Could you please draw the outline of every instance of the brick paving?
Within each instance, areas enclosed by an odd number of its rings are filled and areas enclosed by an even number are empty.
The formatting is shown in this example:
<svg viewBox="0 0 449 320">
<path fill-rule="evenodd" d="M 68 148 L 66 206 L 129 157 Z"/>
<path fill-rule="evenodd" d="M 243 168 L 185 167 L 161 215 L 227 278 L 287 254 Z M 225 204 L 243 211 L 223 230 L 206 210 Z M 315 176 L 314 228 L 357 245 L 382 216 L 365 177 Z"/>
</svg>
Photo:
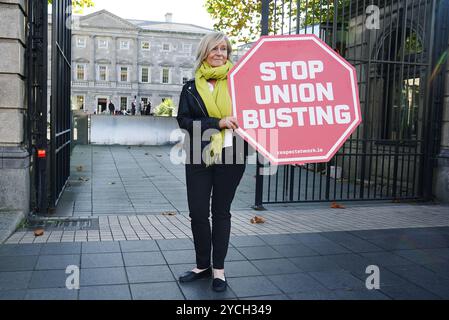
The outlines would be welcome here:
<svg viewBox="0 0 449 320">
<path fill-rule="evenodd" d="M 154 148 L 98 147 L 76 148 L 72 162 L 72 180 L 55 213 L 45 218 L 50 225 L 42 237 L 34 237 L 31 229 L 19 229 L 0 248 L 0 300 L 7 299 L 132 300 L 202 300 L 206 299 L 259 300 L 288 300 L 347 299 L 351 300 L 426 299 L 449 299 L 449 206 L 429 204 L 395 204 L 383 202 L 370 203 L 348 202 L 345 209 L 331 209 L 328 204 L 312 204 L 266 205 L 267 211 L 252 211 L 254 178 L 249 167 L 239 188 L 233 208 L 231 239 L 225 266 L 229 288 L 224 294 L 211 291 L 211 278 L 184 284 L 177 281 L 179 274 L 194 267 L 195 259 L 186 204 L 183 166 L 173 166 L 169 160 L 167 147 Z M 68 266 L 76 266 L 80 271 L 80 290 L 67 290 L 66 283 Z M 368 266 L 378 266 L 380 285 L 379 289 L 369 290 L 366 285 Z M 256 214 L 267 219 L 264 224 L 251 224 L 250 219 Z M 83 227 L 70 225 L 76 221 L 86 223 Z M 51 222 L 58 222 L 57 226 L 51 227 Z"/>
<path fill-rule="evenodd" d="M 243 210 L 233 211 L 231 235 L 235 236 L 276 234 L 303 233 L 335 231 L 372 230 L 419 227 L 434 227 L 449 226 L 449 206 L 439 205 L 414 205 L 410 204 L 390 205 L 383 204 L 375 206 L 356 206 L 343 209 L 331 209 L 324 205 L 309 207 L 286 208 L 271 206 L 267 211 L 259 212 L 252 210 Z M 99 217 L 99 228 L 95 230 L 47 230 L 42 237 L 35 237 L 33 231 L 19 231 L 12 235 L 5 243 L 11 244 L 18 243 L 41 243 L 64 242 L 140 240 L 163 239 L 176 239 L 191 238 L 190 221 L 187 213 L 172 215 L 135 215 L 109 216 L 103 215 Z M 251 224 L 250 219 L 256 215 L 266 218 L 266 222 L 262 224 Z"/>
<path fill-rule="evenodd" d="M 93 299 L 148 300 L 201 300 L 205 299 L 272 300 L 279 299 L 286 300 L 347 299 L 351 300 L 426 299 L 449 299 L 449 227 L 370 230 L 232 236 L 225 266 L 229 287 L 225 293 L 216 293 L 211 290 L 211 279 L 205 279 L 191 283 L 180 283 L 176 280 L 181 273 L 192 268 L 195 262 L 192 239 L 167 239 L 128 241 L 10 244 L 0 245 L 0 299 L 88 300 Z M 70 290 L 66 289 L 66 266 L 77 266 L 80 271 L 80 290 Z M 367 267 L 373 265 L 379 268 L 379 288 L 370 290 L 366 287 Z"/>
</svg>

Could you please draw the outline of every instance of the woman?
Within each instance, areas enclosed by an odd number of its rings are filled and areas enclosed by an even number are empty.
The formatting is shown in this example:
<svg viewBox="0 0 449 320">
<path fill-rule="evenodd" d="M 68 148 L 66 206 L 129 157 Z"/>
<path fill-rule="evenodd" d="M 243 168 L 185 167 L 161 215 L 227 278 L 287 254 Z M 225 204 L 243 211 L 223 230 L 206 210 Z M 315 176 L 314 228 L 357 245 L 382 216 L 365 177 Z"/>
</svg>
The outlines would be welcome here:
<svg viewBox="0 0 449 320">
<path fill-rule="evenodd" d="M 187 82 L 184 86 L 181 94 L 177 118 L 180 128 L 188 131 L 190 146 L 186 150 L 188 155 L 186 163 L 186 179 L 188 203 L 196 255 L 196 267 L 180 276 L 179 281 L 188 282 L 213 275 L 212 289 L 219 292 L 226 290 L 227 286 L 224 270 L 224 262 L 228 248 L 231 224 L 231 217 L 230 210 L 232 201 L 245 169 L 246 144 L 238 143 L 236 137 L 232 135 L 232 130 L 237 129 L 238 125 L 236 118 L 231 116 L 231 99 L 228 92 L 227 83 L 227 75 L 232 67 L 230 59 L 231 45 L 227 37 L 222 33 L 213 33 L 206 35 L 200 43 L 197 53 L 197 59 L 195 79 Z M 194 136 L 196 126 L 201 135 L 211 136 L 205 141 L 201 141 L 204 137 Z M 211 193 L 212 195 L 212 230 L 209 222 Z M 207 135 L 208 129 L 214 129 L 211 135 Z M 194 144 L 201 145 L 201 148 L 195 148 Z M 245 147 L 236 149 L 237 145 Z M 211 266 L 211 250 L 213 266 Z"/>
</svg>

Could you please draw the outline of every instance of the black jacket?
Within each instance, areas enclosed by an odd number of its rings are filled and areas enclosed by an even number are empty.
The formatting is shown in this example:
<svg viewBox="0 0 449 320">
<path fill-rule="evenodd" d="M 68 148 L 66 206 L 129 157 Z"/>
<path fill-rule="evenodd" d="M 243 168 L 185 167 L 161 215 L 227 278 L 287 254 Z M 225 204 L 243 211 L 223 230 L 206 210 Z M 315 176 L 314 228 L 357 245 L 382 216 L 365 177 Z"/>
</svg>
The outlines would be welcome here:
<svg viewBox="0 0 449 320">
<path fill-rule="evenodd" d="M 207 109 L 196 87 L 194 79 L 187 81 L 183 87 L 180 98 L 177 119 L 180 128 L 186 130 L 191 138 L 189 139 L 185 139 L 184 147 L 190 160 L 188 163 L 193 163 L 193 129 L 194 121 L 200 124 L 201 132 L 201 136 L 206 130 L 211 129 L 220 130 L 219 123 L 220 119 L 209 116 Z M 246 159 L 246 155 L 248 154 L 248 144 L 235 134 L 233 141 L 233 154 L 241 159 Z M 201 141 L 201 153 L 210 142 L 209 141 Z M 244 149 L 240 148 L 236 148 L 237 145 L 241 145 L 242 142 L 244 145 Z M 237 139 L 241 140 L 237 143 Z"/>
</svg>

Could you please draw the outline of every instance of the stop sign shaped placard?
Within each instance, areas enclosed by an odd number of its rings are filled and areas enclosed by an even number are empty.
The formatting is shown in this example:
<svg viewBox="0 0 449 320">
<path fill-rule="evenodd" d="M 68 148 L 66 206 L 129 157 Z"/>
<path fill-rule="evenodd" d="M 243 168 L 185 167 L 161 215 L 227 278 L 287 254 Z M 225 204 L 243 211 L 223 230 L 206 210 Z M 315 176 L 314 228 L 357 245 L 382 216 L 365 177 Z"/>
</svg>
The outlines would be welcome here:
<svg viewBox="0 0 449 320">
<path fill-rule="evenodd" d="M 273 164 L 298 164 L 322 162 L 328 162 L 361 122 L 361 116 L 356 74 L 355 68 L 315 35 L 290 35 L 288 36 L 264 36 L 254 45 L 231 71 L 228 77 L 228 85 L 232 100 L 233 114 L 238 120 L 240 127 L 236 132 L 241 136 Z"/>
</svg>

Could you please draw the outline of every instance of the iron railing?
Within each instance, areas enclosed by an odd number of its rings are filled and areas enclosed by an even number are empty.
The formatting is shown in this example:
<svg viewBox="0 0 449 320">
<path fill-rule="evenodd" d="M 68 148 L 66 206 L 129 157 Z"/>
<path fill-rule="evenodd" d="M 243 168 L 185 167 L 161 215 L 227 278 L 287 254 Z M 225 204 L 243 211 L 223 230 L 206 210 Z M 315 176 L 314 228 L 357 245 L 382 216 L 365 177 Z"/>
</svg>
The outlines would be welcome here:
<svg viewBox="0 0 449 320">
<path fill-rule="evenodd" d="M 438 143 L 435 139 L 440 127 L 437 103 L 441 103 L 433 93 L 437 87 L 441 90 L 442 77 L 431 77 L 436 60 L 447 47 L 447 25 L 444 30 L 440 27 L 447 23 L 448 15 L 442 16 L 445 1 L 429 0 L 379 0 L 375 1 L 359 0 L 264 0 L 262 8 L 262 34 L 316 34 L 356 68 L 362 114 L 362 123 L 341 148 L 330 162 L 297 166 L 279 166 L 275 175 L 260 175 L 262 165 L 258 164 L 256 180 L 256 191 L 255 208 L 263 208 L 264 203 L 352 200 L 369 200 L 430 199 L 432 194 L 432 169 Z"/>
</svg>

